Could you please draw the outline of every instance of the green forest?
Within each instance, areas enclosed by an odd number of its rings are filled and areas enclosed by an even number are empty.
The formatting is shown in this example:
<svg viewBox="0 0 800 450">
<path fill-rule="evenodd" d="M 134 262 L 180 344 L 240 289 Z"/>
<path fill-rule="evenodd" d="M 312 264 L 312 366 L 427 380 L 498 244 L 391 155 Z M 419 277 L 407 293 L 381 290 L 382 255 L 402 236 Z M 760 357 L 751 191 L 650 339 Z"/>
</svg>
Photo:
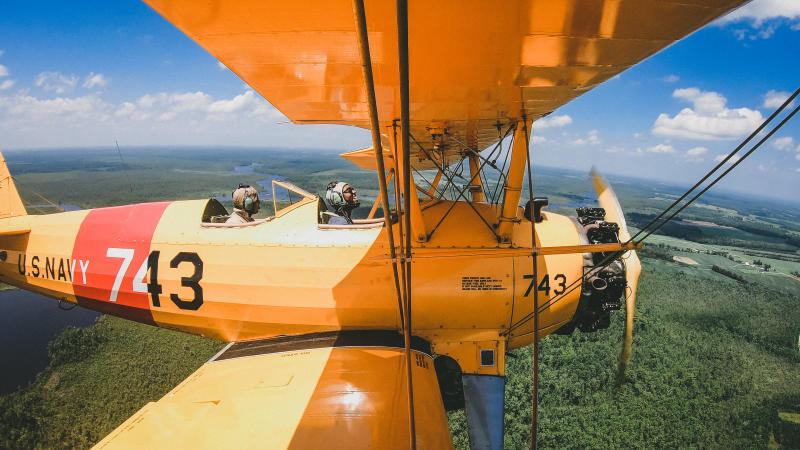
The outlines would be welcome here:
<svg viewBox="0 0 800 450">
<path fill-rule="evenodd" d="M 800 207 L 744 200 L 731 194 L 710 192 L 701 205 L 688 208 L 677 231 L 669 229 L 646 242 L 637 304 L 633 356 L 624 381 L 616 378 L 624 326 L 624 312 L 613 314 L 611 328 L 593 333 L 548 336 L 541 341 L 538 439 L 540 448 L 800 448 L 800 278 Z M 28 385 L 0 398 L 0 448 L 84 448 L 92 446 L 146 403 L 160 398 L 221 349 L 223 343 L 102 315 L 90 329 L 68 328 L 49 345 L 51 364 Z M 5 152 L 25 203 L 41 206 L 43 196 L 55 203 L 90 207 L 166 199 L 199 198 L 229 194 L 238 182 L 255 184 L 260 176 L 229 173 L 237 165 L 260 164 L 259 172 L 278 174 L 317 194 L 333 179 L 349 181 L 368 197 L 377 194 L 375 175 L 356 168 L 332 153 L 231 148 L 221 161 L 219 150 L 203 149 L 184 150 L 148 149 L 123 150 L 123 159 L 115 151 L 96 149 L 75 156 L 75 151 Z M 531 348 L 511 351 L 507 358 L 505 444 L 508 449 L 529 448 L 531 412 Z M 537 192 L 550 197 L 551 210 L 573 215 L 576 204 L 592 197 L 588 176 L 548 169 L 534 171 Z M 616 190 L 635 227 L 657 214 L 679 190 L 628 179 Z M 463 450 L 469 446 L 463 409 L 448 413 L 454 445 Z"/>
</svg>

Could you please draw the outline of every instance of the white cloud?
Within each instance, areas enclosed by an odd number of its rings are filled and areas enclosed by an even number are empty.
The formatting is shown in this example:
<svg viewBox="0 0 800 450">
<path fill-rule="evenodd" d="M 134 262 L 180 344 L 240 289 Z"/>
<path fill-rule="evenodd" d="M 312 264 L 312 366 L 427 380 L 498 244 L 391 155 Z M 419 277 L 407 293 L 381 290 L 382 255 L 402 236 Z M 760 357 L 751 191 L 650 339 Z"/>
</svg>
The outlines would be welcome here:
<svg viewBox="0 0 800 450">
<path fill-rule="evenodd" d="M 535 135 L 531 137 L 530 142 L 534 144 L 537 144 L 542 143 L 547 141 L 547 139 L 542 136 Z"/>
<path fill-rule="evenodd" d="M 767 167 L 762 164 L 759 164 L 758 167 L 757 167 L 760 172 L 766 172 L 768 171 Z"/>
<path fill-rule="evenodd" d="M 549 128 L 562 127 L 571 124 L 572 120 L 570 116 L 566 115 L 561 115 L 559 116 L 552 116 L 543 118 L 538 120 L 534 122 L 534 129 L 539 130 Z"/>
<path fill-rule="evenodd" d="M 671 74 L 664 77 L 663 80 L 664 81 L 668 83 L 674 83 L 678 81 L 679 81 L 680 77 L 676 75 L 672 74 Z"/>
<path fill-rule="evenodd" d="M 137 108 L 133 103 L 125 102 L 115 111 L 114 115 L 118 117 L 130 117 L 135 112 Z"/>
<path fill-rule="evenodd" d="M 9 89 L 9 88 L 13 86 L 15 82 L 15 80 L 5 80 L 1 83 L 0 84 L 0 91 Z"/>
<path fill-rule="evenodd" d="M 708 149 L 704 147 L 695 147 L 693 148 L 688 150 L 687 152 L 687 156 L 698 157 L 707 153 Z"/>
<path fill-rule="evenodd" d="M 666 144 L 660 144 L 653 146 L 646 149 L 647 152 L 652 153 L 675 153 L 676 151 L 674 147 L 670 145 Z"/>
<path fill-rule="evenodd" d="M 570 141 L 570 144 L 576 146 L 581 146 L 589 144 L 592 145 L 600 145 L 601 141 L 598 130 L 594 129 L 588 132 L 586 138 L 580 137 L 581 138 L 576 138 Z"/>
<path fill-rule="evenodd" d="M 213 102 L 208 108 L 209 112 L 221 112 L 226 113 L 242 111 L 242 110 L 254 107 L 260 101 L 255 96 L 254 91 L 251 90 L 236 96 L 232 99 L 228 100 L 221 100 Z"/>
<path fill-rule="evenodd" d="M 764 101 L 762 106 L 765 108 L 775 109 L 781 106 L 789 97 L 790 93 L 784 91 L 780 91 L 770 90 L 764 96 Z"/>
<path fill-rule="evenodd" d="M 217 68 L 221 70 L 227 70 L 228 68 L 222 62 L 218 61 L 216 63 Z"/>
<path fill-rule="evenodd" d="M 42 72 L 35 78 L 35 85 L 42 88 L 47 91 L 53 91 L 57 94 L 63 94 L 71 91 L 76 85 L 79 78 L 73 75 L 67 77 L 58 72 Z"/>
<path fill-rule="evenodd" d="M 726 105 L 727 99 L 717 92 L 701 91 L 697 88 L 676 89 L 673 93 L 673 97 L 692 102 L 693 108 L 685 108 L 673 117 L 665 113 L 660 114 L 654 124 L 652 131 L 656 135 L 698 140 L 730 140 L 748 134 L 762 122 L 763 118 L 759 111 L 746 108 L 728 109 Z"/>
<path fill-rule="evenodd" d="M 323 147 L 356 147 L 363 141 L 368 141 L 368 133 L 348 127 L 321 126 L 308 126 L 300 133 L 291 125 L 278 125 L 278 121 L 287 119 L 258 94 L 250 89 L 228 98 L 215 98 L 205 92 L 153 93 L 126 101 L 108 102 L 102 89 L 83 96 L 60 95 L 56 98 L 38 97 L 25 91 L 5 96 L 0 90 L 0 135 L 6 148 L 22 148 L 107 145 L 118 139 L 128 145 L 206 145 L 222 143 L 229 145 L 253 145 L 259 143 L 279 142 L 283 145 L 299 147 L 306 144 L 309 131 L 314 134 Z"/>
<path fill-rule="evenodd" d="M 105 87 L 109 81 L 105 78 L 103 74 L 96 74 L 92 71 L 86 78 L 82 86 L 88 89 L 92 89 L 96 87 Z"/>
<path fill-rule="evenodd" d="M 800 168 L 796 168 L 795 170 L 796 172 L 800 172 Z"/>
<path fill-rule="evenodd" d="M 783 151 L 787 151 L 791 150 L 794 146 L 794 141 L 793 137 L 786 136 L 776 139 L 772 142 L 772 146 L 777 149 Z"/>
<path fill-rule="evenodd" d="M 144 95 L 137 101 L 137 105 L 142 112 L 137 117 L 141 119 L 146 119 L 152 117 L 157 117 L 162 121 L 168 121 L 173 119 L 180 115 L 184 115 L 188 117 L 192 113 L 205 112 L 212 101 L 211 96 L 202 92 L 198 91 L 197 92 L 177 93 L 169 94 L 165 93 L 149 94 Z"/>
<path fill-rule="evenodd" d="M 610 147 L 605 149 L 605 152 L 610 153 L 624 153 L 625 149 L 617 146 L 612 146 Z"/>
<path fill-rule="evenodd" d="M 601 142 L 598 136 L 598 130 L 594 129 L 589 131 L 588 136 L 588 142 L 593 145 L 597 145 Z"/>
<path fill-rule="evenodd" d="M 69 121 L 91 117 L 95 119 L 104 120 L 110 105 L 94 95 L 71 98 L 60 97 L 53 99 L 40 99 L 27 95 L 19 95 L 11 98 L 4 97 L 0 107 L 5 106 L 9 114 L 13 117 L 21 117 L 27 120 L 35 120 L 59 116 Z"/>
<path fill-rule="evenodd" d="M 716 162 L 720 162 L 724 160 L 728 155 L 727 152 L 726 154 L 717 155 L 714 159 Z M 727 164 L 732 164 L 738 161 L 739 161 L 740 157 L 735 155 L 734 154 L 727 162 Z"/>
<path fill-rule="evenodd" d="M 1 57 L 4 53 L 4 51 L 2 50 L 0 50 L 0 55 Z"/>
<path fill-rule="evenodd" d="M 1 65 L 0 66 L 0 77 L 4 77 L 9 75 L 9 71 L 8 70 L 5 66 Z"/>
<path fill-rule="evenodd" d="M 734 33 L 739 40 L 747 39 L 752 40 L 770 38 L 780 26 L 788 22 L 792 30 L 800 30 L 800 3 L 796 0 L 756 0 L 732 12 L 718 21 L 721 26 L 734 22 L 738 23 L 749 22 L 750 29 L 734 29 Z"/>
<path fill-rule="evenodd" d="M 798 160 L 800 160 L 800 153 L 799 153 L 795 155 L 795 158 Z"/>
<path fill-rule="evenodd" d="M 800 3 L 796 0 L 755 0 L 746 5 L 733 11 L 720 20 L 724 23 L 745 20 L 751 20 L 755 22 L 756 26 L 760 26 L 765 20 L 780 18 L 795 19 L 800 18 Z"/>
</svg>

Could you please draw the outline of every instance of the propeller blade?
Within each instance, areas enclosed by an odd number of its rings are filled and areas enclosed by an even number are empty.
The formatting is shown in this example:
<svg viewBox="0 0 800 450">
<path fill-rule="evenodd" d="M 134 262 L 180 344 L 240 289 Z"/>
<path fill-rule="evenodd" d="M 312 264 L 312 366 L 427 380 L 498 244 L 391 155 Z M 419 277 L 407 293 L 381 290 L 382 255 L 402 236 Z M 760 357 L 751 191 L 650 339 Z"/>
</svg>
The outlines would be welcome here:
<svg viewBox="0 0 800 450">
<path fill-rule="evenodd" d="M 622 380 L 630 360 L 633 334 L 633 324 L 638 280 L 641 273 L 641 263 L 635 251 L 630 249 L 623 257 L 626 269 L 626 280 L 630 293 L 626 299 L 626 329 L 623 349 L 620 358 L 620 365 L 618 373 L 618 379 Z M 606 180 L 593 168 L 591 174 L 599 205 L 606 210 L 606 221 L 617 223 L 620 227 L 619 236 L 621 242 L 627 242 L 632 237 L 629 233 L 622 209 L 614 192 Z"/>
</svg>

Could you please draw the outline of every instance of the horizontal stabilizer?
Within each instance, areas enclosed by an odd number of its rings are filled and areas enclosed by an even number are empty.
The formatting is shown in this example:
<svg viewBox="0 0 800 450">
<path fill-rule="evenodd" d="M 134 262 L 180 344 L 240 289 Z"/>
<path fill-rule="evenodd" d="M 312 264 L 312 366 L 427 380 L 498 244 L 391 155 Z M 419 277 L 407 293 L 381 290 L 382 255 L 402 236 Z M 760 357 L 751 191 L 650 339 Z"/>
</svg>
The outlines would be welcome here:
<svg viewBox="0 0 800 450">
<path fill-rule="evenodd" d="M 370 147 L 340 154 L 340 156 L 346 159 L 361 168 L 367 170 L 377 170 L 377 164 L 374 147 Z M 384 148 L 383 156 L 385 169 L 389 170 L 394 168 L 394 163 L 393 156 Z"/>
</svg>

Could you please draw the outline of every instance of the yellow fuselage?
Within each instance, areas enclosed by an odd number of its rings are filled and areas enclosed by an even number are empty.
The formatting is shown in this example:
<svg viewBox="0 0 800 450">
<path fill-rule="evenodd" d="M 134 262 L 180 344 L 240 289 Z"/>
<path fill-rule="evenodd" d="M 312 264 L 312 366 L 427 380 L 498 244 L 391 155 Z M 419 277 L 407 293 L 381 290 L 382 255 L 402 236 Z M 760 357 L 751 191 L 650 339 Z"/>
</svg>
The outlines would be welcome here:
<svg viewBox="0 0 800 450">
<path fill-rule="evenodd" d="M 0 250 L 7 252 L 0 265 L 0 280 L 51 297 L 129 319 L 225 341 L 241 341 L 336 330 L 371 329 L 402 329 L 386 228 L 380 224 L 337 228 L 318 225 L 316 202 L 309 201 L 270 221 L 243 227 L 209 226 L 201 222 L 207 199 L 146 204 L 1 219 L 6 234 L 0 236 Z M 582 274 L 582 254 L 540 256 L 537 286 L 532 284 L 531 223 L 524 219 L 514 225 L 512 245 L 503 247 L 467 203 L 457 203 L 428 242 L 414 245 L 412 261 L 412 333 L 431 342 L 436 353 L 449 354 L 466 366 L 477 365 L 470 354 L 480 348 L 519 347 L 532 342 L 533 321 L 504 336 L 512 324 L 532 312 L 534 288 L 539 286 L 539 304 L 561 293 Z M 571 220 L 558 214 L 544 213 L 544 220 L 535 226 L 540 246 L 580 245 L 579 235 Z M 541 335 L 551 333 L 573 317 L 581 290 L 577 289 L 543 311 L 540 318 Z M 422 211 L 427 230 L 433 229 L 452 202 L 440 202 Z M 496 206 L 474 202 L 476 209 L 492 223 L 499 213 Z M 502 367 L 484 368 L 489 373 L 502 373 Z M 13 230 L 27 228 L 30 233 L 13 234 Z"/>
</svg>

